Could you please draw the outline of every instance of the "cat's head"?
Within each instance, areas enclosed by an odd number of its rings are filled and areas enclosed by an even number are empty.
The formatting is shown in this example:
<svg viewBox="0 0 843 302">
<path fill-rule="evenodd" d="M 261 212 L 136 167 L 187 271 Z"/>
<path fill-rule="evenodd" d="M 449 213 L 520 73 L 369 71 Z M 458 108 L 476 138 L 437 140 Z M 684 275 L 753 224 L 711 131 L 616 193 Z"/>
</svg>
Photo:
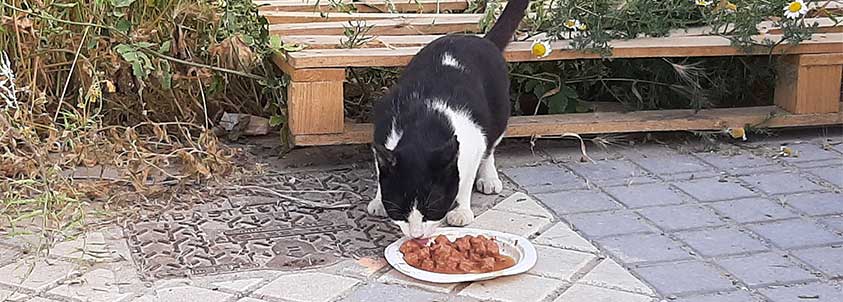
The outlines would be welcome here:
<svg viewBox="0 0 843 302">
<path fill-rule="evenodd" d="M 383 205 L 389 218 L 398 225 L 405 235 L 414 238 L 429 238 L 443 221 L 447 213 L 456 206 L 455 201 L 459 186 L 458 155 L 459 144 L 455 136 L 442 145 L 432 147 L 412 144 L 402 145 L 392 150 L 377 144 L 373 145 Z"/>
</svg>

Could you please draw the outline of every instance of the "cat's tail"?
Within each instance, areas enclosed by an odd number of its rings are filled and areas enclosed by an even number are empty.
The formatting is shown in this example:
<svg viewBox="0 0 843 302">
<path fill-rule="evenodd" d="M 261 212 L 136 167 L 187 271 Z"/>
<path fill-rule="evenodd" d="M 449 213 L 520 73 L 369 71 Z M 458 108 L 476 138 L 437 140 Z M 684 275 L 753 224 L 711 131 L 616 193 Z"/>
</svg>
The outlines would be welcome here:
<svg viewBox="0 0 843 302">
<path fill-rule="evenodd" d="M 525 12 L 530 0 L 510 0 L 500 16 L 490 31 L 485 36 L 485 38 L 491 41 L 502 51 L 508 45 L 525 14 Z"/>
</svg>

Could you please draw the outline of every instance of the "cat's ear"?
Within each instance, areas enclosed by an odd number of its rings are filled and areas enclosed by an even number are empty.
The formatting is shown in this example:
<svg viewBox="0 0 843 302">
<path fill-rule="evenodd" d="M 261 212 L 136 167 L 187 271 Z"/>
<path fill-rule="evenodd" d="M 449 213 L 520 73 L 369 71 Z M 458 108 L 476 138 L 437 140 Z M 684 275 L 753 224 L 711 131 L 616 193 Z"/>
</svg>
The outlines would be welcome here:
<svg viewBox="0 0 843 302">
<path fill-rule="evenodd" d="M 447 167 L 456 166 L 458 158 L 457 154 L 459 150 L 459 143 L 455 134 L 454 136 L 445 143 L 434 150 L 434 164 L 443 167 L 441 166 Z"/>
<path fill-rule="evenodd" d="M 377 163 L 381 169 L 391 169 L 397 165 L 397 161 L 393 151 L 388 149 L 383 145 L 377 143 L 373 143 L 373 148 Z"/>
</svg>

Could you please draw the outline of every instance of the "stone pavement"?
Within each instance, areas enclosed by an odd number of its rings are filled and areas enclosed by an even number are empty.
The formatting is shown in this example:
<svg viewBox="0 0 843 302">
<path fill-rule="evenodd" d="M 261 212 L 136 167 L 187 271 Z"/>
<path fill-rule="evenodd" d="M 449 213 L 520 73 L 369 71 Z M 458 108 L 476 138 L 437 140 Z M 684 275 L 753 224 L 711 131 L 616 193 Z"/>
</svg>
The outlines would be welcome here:
<svg viewBox="0 0 843 302">
<path fill-rule="evenodd" d="M 507 181 L 505 195 L 489 197 L 475 195 L 477 219 L 473 227 L 497 230 L 528 236 L 537 247 L 540 260 L 528 274 L 466 284 L 433 284 L 412 280 L 391 269 L 377 256 L 343 260 L 332 266 L 293 272 L 263 270 L 150 281 L 141 279 L 120 227 L 102 229 L 54 247 L 48 259 L 31 257 L 31 239 L 24 236 L 0 241 L 0 300 L 19 301 L 284 301 L 451 301 L 636 302 L 640 301 L 735 302 L 843 301 L 843 175 L 843 146 L 839 132 L 810 131 L 722 148 L 721 152 L 694 152 L 695 147 L 677 143 L 644 145 L 600 150 L 594 147 L 589 153 L 596 163 L 580 162 L 579 148 L 557 142 L 541 142 L 532 153 L 524 142 L 502 145 L 497 159 Z M 776 157 L 782 143 L 797 151 L 798 157 Z"/>
</svg>

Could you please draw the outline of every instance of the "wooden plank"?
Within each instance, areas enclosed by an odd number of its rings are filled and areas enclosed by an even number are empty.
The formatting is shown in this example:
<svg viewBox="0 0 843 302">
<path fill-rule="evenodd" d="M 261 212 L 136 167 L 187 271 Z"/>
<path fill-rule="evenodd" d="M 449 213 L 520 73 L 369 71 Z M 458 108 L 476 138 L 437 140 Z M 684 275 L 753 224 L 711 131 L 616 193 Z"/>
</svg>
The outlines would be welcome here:
<svg viewBox="0 0 843 302">
<path fill-rule="evenodd" d="M 764 55 L 770 53 L 767 47 L 758 47 L 746 52 L 731 46 L 731 41 L 723 37 L 711 36 L 691 37 L 644 38 L 631 40 L 614 41 L 610 44 L 613 48 L 612 58 L 680 57 L 699 57 L 745 55 Z M 406 65 L 421 48 L 417 47 L 401 47 L 393 49 L 384 48 L 354 49 L 314 49 L 288 53 L 288 62 L 294 68 L 343 67 L 386 67 Z M 602 58 L 597 54 L 574 50 L 567 41 L 558 41 L 551 44 L 553 51 L 548 57 L 537 58 L 530 53 L 531 42 L 512 42 L 505 52 L 506 59 L 510 62 L 522 62 Z M 779 45 L 773 50 L 772 54 L 799 54 L 840 53 L 843 48 L 843 33 L 830 33 L 828 34 L 815 34 L 812 39 L 796 45 Z M 765 38 L 778 40 L 780 35 L 764 35 L 755 38 L 758 42 Z"/>
<path fill-rule="evenodd" d="M 829 58 L 841 59 L 836 56 L 820 55 L 795 55 L 785 57 L 780 60 L 776 88 L 774 97 L 775 103 L 783 109 L 794 114 L 815 113 L 828 113 L 837 111 L 841 95 L 841 77 L 843 77 L 843 65 L 833 64 L 819 65 L 814 63 L 826 61 L 833 62 Z M 810 64 L 802 64 L 802 60 L 809 61 Z"/>
<path fill-rule="evenodd" d="M 452 11 L 456 12 L 463 11 L 468 8 L 468 1 L 464 0 L 398 0 L 394 1 L 378 0 L 365 0 L 357 2 L 353 2 L 349 0 L 345 0 L 341 2 L 355 8 L 356 12 L 365 13 L 390 12 L 441 12 Z M 253 3 L 260 5 L 260 11 L 315 12 L 342 12 L 342 8 L 331 5 L 330 1 L 326 0 L 305 0 L 283 1 L 272 0 L 268 1 L 264 0 L 258 0 Z"/>
<path fill-rule="evenodd" d="M 715 130 L 762 123 L 761 127 L 779 128 L 788 127 L 835 125 L 843 125 L 843 111 L 835 113 L 805 114 L 790 114 L 774 106 L 710 109 L 697 111 L 691 110 L 675 110 L 643 111 L 627 113 L 591 113 L 512 117 L 505 137 L 526 137 L 546 135 L 557 135 L 567 132 L 585 134 L 626 133 L 660 131 Z M 372 124 L 351 124 L 346 126 L 344 133 L 328 135 L 298 135 L 293 138 L 294 145 L 301 146 L 348 144 L 363 144 L 371 142 Z M 843 107 L 843 102 L 838 106 Z"/>
<path fill-rule="evenodd" d="M 841 53 L 826 54 L 822 54 L 806 56 L 801 56 L 799 60 L 799 66 L 826 65 L 839 65 L 843 64 L 843 50 L 841 50 Z"/>
<path fill-rule="evenodd" d="M 435 34 L 472 32 L 479 32 L 479 23 L 482 16 L 474 14 L 463 14 L 456 17 L 438 18 L 435 17 L 403 19 L 375 20 L 368 20 L 360 24 L 373 27 L 366 33 L 369 35 L 402 35 Z M 269 25 L 270 34 L 283 36 L 292 35 L 343 35 L 345 28 L 350 27 L 349 22 L 319 22 L 315 23 L 297 23 L 279 24 Z"/>
<path fill-rule="evenodd" d="M 343 81 L 298 82 L 292 81 L 287 88 L 288 121 L 290 130 L 292 135 L 311 134 L 324 134 L 341 133 L 344 128 L 343 87 Z"/>
<path fill-rule="evenodd" d="M 401 19 L 413 19 L 424 18 L 441 20 L 450 18 L 457 19 L 464 19 L 466 15 L 475 18 L 482 18 L 483 14 L 447 14 L 425 13 L 347 13 L 341 12 L 331 13 L 309 12 L 264 11 L 259 13 L 266 18 L 270 24 L 290 23 L 327 22 L 343 22 L 359 20 L 378 20 Z"/>
</svg>

